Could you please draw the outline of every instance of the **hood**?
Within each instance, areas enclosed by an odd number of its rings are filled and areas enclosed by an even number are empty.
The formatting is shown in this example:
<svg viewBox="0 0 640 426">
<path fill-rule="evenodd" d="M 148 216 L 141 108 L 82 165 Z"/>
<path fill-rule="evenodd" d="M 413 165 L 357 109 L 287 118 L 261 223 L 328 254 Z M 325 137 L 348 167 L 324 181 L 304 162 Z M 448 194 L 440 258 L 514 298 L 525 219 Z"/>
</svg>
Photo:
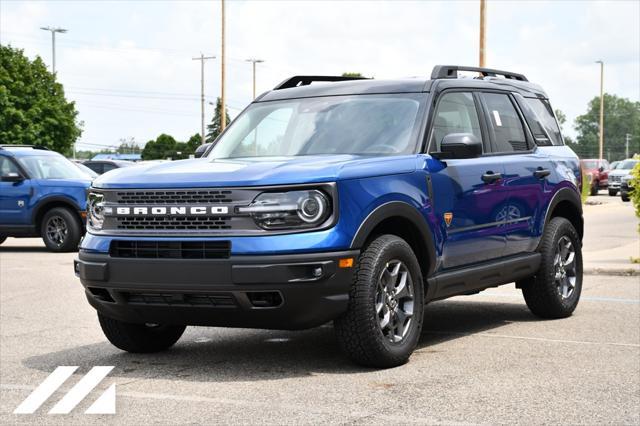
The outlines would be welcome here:
<svg viewBox="0 0 640 426">
<path fill-rule="evenodd" d="M 411 172 L 416 169 L 416 156 L 412 155 L 377 157 L 348 155 L 318 155 L 294 157 L 268 157 L 233 159 L 203 159 L 185 160 L 116 169 L 97 178 L 92 185 L 97 188 L 166 188 L 251 186 L 316 183 Z"/>
<path fill-rule="evenodd" d="M 629 175 L 632 171 L 632 169 L 616 169 L 609 172 L 609 176 L 622 176 Z"/>
<path fill-rule="evenodd" d="M 46 187 L 54 187 L 77 188 L 88 188 L 91 186 L 92 182 L 90 178 L 85 179 L 40 179 L 37 181 L 39 186 Z"/>
</svg>

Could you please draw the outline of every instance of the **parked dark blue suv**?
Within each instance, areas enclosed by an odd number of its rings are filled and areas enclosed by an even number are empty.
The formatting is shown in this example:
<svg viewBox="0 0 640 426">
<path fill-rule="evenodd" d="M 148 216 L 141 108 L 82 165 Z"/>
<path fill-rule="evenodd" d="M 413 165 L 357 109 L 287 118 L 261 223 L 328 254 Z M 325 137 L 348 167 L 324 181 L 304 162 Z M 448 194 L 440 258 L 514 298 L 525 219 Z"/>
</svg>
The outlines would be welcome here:
<svg viewBox="0 0 640 426">
<path fill-rule="evenodd" d="M 232 122 L 205 158 L 116 170 L 95 180 L 89 196 L 88 227 L 75 267 L 107 338 L 116 346 L 129 352 L 150 352 L 168 348 L 178 340 L 187 325 L 296 329 L 315 327 L 332 320 L 342 349 L 357 363 L 379 367 L 397 366 L 407 361 L 420 337 L 426 302 L 475 292 L 515 281 L 532 313 L 544 318 L 568 317 L 577 305 L 581 291 L 583 222 L 580 195 L 581 177 L 577 156 L 565 145 L 545 92 L 519 74 L 480 68 L 436 66 L 430 78 L 388 81 L 318 76 L 293 77 L 258 98 Z M 460 70 L 476 73 L 477 78 L 458 78 Z"/>
<path fill-rule="evenodd" d="M 58 252 L 77 250 L 80 239 L 84 233 L 84 220 L 86 216 L 86 195 L 92 179 L 90 175 L 60 154 L 34 146 L 0 145 L 0 244 L 8 237 L 28 237 L 41 236 L 48 249 Z"/>
</svg>

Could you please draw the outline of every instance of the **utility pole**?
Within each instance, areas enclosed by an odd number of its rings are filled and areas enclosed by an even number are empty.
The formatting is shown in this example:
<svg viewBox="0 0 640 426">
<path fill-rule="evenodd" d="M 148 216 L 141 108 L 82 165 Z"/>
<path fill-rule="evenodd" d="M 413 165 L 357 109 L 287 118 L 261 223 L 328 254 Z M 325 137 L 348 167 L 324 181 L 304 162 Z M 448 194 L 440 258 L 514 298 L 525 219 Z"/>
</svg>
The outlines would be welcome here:
<svg viewBox="0 0 640 426">
<path fill-rule="evenodd" d="M 197 60 L 201 62 L 201 144 L 205 143 L 205 105 L 204 84 L 204 66 L 205 60 L 211 59 L 215 59 L 215 56 L 208 56 L 206 57 L 201 53 L 200 57 L 191 58 L 193 60 Z"/>
<path fill-rule="evenodd" d="M 603 159 L 604 143 L 604 102 L 603 79 L 603 70 L 604 64 L 602 60 L 595 61 L 600 64 L 600 106 L 599 129 L 599 159 Z"/>
<path fill-rule="evenodd" d="M 220 127 L 222 132 L 226 127 L 226 108 L 225 85 L 225 0 L 221 0 L 221 64 L 221 107 L 222 111 L 221 116 L 221 123 Z"/>
<path fill-rule="evenodd" d="M 55 76 L 56 71 L 55 67 L 56 63 L 55 61 L 56 57 L 55 48 L 55 34 L 58 33 L 65 33 L 69 30 L 66 29 L 54 27 L 40 27 L 40 29 L 51 32 L 52 38 L 52 72 Z"/>
<path fill-rule="evenodd" d="M 486 4 L 486 0 L 480 0 L 480 25 L 479 48 L 479 67 L 485 67 L 485 42 L 486 28 L 485 24 Z"/>
<path fill-rule="evenodd" d="M 251 58 L 246 60 L 247 62 L 251 62 L 252 63 L 253 77 L 253 99 L 257 98 L 256 97 L 256 63 L 263 63 L 264 61 L 265 60 Z"/>
<path fill-rule="evenodd" d="M 629 158 L 629 143 L 632 135 L 627 133 L 625 136 L 625 159 Z"/>
</svg>

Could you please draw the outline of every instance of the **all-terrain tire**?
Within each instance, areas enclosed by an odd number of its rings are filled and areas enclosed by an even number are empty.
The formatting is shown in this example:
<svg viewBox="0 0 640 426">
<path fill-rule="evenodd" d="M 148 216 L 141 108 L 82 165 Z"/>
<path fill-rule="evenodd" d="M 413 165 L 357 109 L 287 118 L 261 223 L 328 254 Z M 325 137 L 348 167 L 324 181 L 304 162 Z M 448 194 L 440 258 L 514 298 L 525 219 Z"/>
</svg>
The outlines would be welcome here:
<svg viewBox="0 0 640 426">
<path fill-rule="evenodd" d="M 600 182 L 596 181 L 592 184 L 590 191 L 590 195 L 593 196 L 594 196 L 598 195 L 599 187 L 599 183 Z"/>
<path fill-rule="evenodd" d="M 546 226 L 538 250 L 542 254 L 541 263 L 537 274 L 533 277 L 518 283 L 522 290 L 525 301 L 531 312 L 539 317 L 552 319 L 557 318 L 564 318 L 570 316 L 577 306 L 580 296 L 582 284 L 582 275 L 583 271 L 582 264 L 581 243 L 579 235 L 571 223 L 563 217 L 554 217 Z M 569 268 L 562 267 L 559 273 L 557 265 L 557 258 L 560 244 L 566 243 L 567 239 L 571 243 L 574 253 L 575 270 L 573 274 L 566 272 Z M 563 271 L 565 276 L 569 278 L 573 276 L 575 278 L 572 290 L 564 297 L 562 293 L 563 288 L 562 281 Z"/>
<path fill-rule="evenodd" d="M 44 213 L 40 226 L 40 231 L 42 239 L 49 250 L 56 252 L 65 252 L 76 251 L 80 240 L 82 236 L 82 225 L 76 214 L 69 209 L 62 207 L 56 207 Z"/>
<path fill-rule="evenodd" d="M 612 189 L 608 189 L 608 192 L 609 196 L 616 196 L 618 192 L 618 190 Z"/>
<path fill-rule="evenodd" d="M 406 363 L 418 343 L 421 334 L 424 306 L 424 285 L 419 263 L 410 246 L 402 239 L 394 235 L 383 235 L 372 241 L 361 253 L 357 263 L 349 296 L 349 305 L 346 313 L 335 321 L 335 330 L 341 348 L 354 362 L 366 366 L 381 368 L 395 367 Z M 411 285 L 413 298 L 411 322 L 401 322 L 407 325 L 407 330 L 402 339 L 396 342 L 390 340 L 394 337 L 385 336 L 380 321 L 383 316 L 379 310 L 376 298 L 380 296 L 379 285 L 385 273 L 399 263 L 407 275 L 402 274 Z M 398 315 L 393 312 L 391 321 L 400 321 Z"/>
<path fill-rule="evenodd" d="M 174 345 L 182 335 L 187 326 L 175 325 L 159 325 L 133 324 L 124 322 L 110 318 L 98 313 L 99 321 L 104 334 L 113 345 L 125 351 L 133 353 L 149 353 L 162 351 Z"/>
<path fill-rule="evenodd" d="M 624 196 L 626 195 L 621 195 L 621 200 L 624 202 L 628 202 L 630 201 L 630 197 L 628 195 Z M 1 245 L 1 240 L 0 243 Z"/>
</svg>

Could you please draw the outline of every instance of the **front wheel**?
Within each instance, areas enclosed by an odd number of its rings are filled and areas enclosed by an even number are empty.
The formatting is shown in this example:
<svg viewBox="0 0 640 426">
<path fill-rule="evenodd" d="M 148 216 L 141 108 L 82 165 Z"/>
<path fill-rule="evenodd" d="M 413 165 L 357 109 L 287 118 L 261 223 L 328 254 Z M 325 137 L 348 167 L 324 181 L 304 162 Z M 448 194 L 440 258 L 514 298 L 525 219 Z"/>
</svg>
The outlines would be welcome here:
<svg viewBox="0 0 640 426">
<path fill-rule="evenodd" d="M 150 353 L 164 350 L 174 345 L 182 335 L 186 327 L 184 326 L 149 324 L 135 324 L 123 322 L 115 319 L 110 318 L 98 313 L 99 321 L 104 334 L 113 345 L 125 351 L 133 353 Z"/>
<path fill-rule="evenodd" d="M 394 367 L 406 363 L 418 343 L 422 327 L 424 304 L 423 280 L 419 264 L 410 246 L 402 239 L 393 235 L 383 235 L 371 242 L 361 254 L 359 258 L 349 296 L 349 303 L 347 312 L 335 321 L 335 330 L 341 347 L 352 360 L 361 365 L 382 368 Z"/>
<path fill-rule="evenodd" d="M 590 189 L 590 194 L 591 196 L 595 196 L 598 195 L 599 186 L 599 182 L 595 181 L 592 185 Z"/>
<path fill-rule="evenodd" d="M 44 214 L 40 227 L 41 236 L 48 249 L 55 252 L 67 252 L 77 250 L 82 233 L 81 223 L 77 216 L 69 209 L 61 207 L 55 207 Z"/>
<path fill-rule="evenodd" d="M 614 189 L 608 189 L 608 192 L 609 196 L 616 196 L 618 192 L 618 190 Z"/>
<path fill-rule="evenodd" d="M 629 202 L 630 200 L 630 196 L 629 198 L 628 194 L 623 194 L 622 193 L 621 198 L 623 202 Z"/>
<path fill-rule="evenodd" d="M 537 274 L 533 277 L 518 283 L 522 290 L 525 301 L 532 313 L 543 318 L 562 318 L 570 316 L 577 306 L 581 292 L 583 274 L 581 247 L 581 242 L 578 234 L 572 224 L 566 219 L 562 217 L 554 217 L 546 226 L 539 249 L 541 256 L 541 263 Z"/>
</svg>

